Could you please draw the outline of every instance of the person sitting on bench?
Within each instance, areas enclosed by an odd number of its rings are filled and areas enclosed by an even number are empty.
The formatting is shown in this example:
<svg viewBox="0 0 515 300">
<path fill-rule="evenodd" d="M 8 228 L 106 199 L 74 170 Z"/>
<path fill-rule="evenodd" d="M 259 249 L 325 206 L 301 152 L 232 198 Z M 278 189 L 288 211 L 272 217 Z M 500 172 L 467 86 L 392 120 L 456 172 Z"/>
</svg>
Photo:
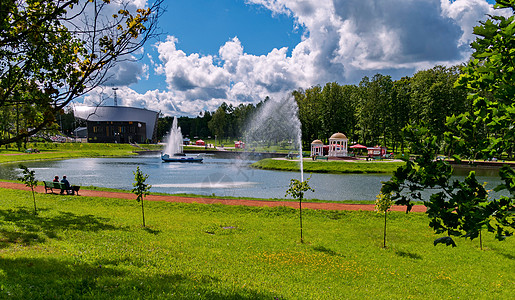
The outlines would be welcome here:
<svg viewBox="0 0 515 300">
<path fill-rule="evenodd" d="M 55 176 L 53 180 L 53 182 L 59 182 L 59 177 L 57 176 Z"/>
<path fill-rule="evenodd" d="M 67 179 L 66 175 L 64 175 L 62 181 L 61 179 L 61 183 L 65 184 L 64 185 L 64 189 L 61 190 L 61 194 L 63 194 L 66 189 L 67 194 L 69 194 L 69 192 L 71 188 L 70 189 L 70 184 L 68 180 Z M 73 194 L 73 191 L 72 192 Z"/>
</svg>

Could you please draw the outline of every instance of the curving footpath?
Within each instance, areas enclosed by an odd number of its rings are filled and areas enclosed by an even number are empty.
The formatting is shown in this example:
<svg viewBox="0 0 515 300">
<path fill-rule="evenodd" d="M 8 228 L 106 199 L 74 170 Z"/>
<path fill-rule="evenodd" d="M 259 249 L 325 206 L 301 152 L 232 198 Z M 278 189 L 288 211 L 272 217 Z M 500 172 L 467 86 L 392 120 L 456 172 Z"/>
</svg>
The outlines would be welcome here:
<svg viewBox="0 0 515 300">
<path fill-rule="evenodd" d="M 298 202 L 292 201 L 271 201 L 257 200 L 235 199 L 195 198 L 191 197 L 151 195 L 147 195 L 145 199 L 151 201 L 161 201 L 174 202 L 191 203 L 212 204 L 235 205 L 253 206 L 270 207 L 283 206 L 287 207 L 298 208 Z M 374 204 L 360 204 L 334 203 L 321 203 L 303 202 L 303 209 L 333 210 L 353 210 L 374 211 Z M 91 190 L 80 190 L 80 196 L 126 199 L 136 200 L 136 195 L 131 193 L 96 191 Z M 23 184 L 19 183 L 7 182 L 0 181 L 0 188 L 20 190 L 31 190 Z M 422 205 L 416 205 L 412 208 L 412 212 L 426 212 L 426 207 Z M 406 207 L 394 205 L 391 209 L 393 211 L 406 211 Z M 44 186 L 40 185 L 36 187 L 36 192 L 41 193 L 45 193 Z M 63 195 L 62 197 L 71 197 Z"/>
</svg>

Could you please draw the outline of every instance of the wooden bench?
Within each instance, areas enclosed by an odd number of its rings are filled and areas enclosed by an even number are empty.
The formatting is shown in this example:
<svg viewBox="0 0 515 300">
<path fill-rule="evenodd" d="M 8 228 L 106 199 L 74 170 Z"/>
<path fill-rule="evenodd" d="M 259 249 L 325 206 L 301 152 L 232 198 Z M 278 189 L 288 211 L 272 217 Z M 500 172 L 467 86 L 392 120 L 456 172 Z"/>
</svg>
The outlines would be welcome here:
<svg viewBox="0 0 515 300">
<path fill-rule="evenodd" d="M 64 193 L 66 190 L 66 194 L 70 195 L 74 195 L 75 193 L 79 195 L 80 186 L 72 186 L 67 190 L 65 189 L 65 185 L 64 183 L 48 181 L 43 181 L 44 183 L 45 189 L 45 193 L 47 193 L 49 189 L 52 193 L 54 193 L 53 189 L 57 189 L 60 193 Z"/>
</svg>

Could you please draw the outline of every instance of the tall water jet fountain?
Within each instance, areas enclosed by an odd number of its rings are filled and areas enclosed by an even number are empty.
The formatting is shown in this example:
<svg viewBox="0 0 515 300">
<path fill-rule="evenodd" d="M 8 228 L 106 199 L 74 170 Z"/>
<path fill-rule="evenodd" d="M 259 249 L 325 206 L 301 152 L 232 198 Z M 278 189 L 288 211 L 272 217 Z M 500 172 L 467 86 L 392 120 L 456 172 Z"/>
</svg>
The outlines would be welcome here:
<svg viewBox="0 0 515 300">
<path fill-rule="evenodd" d="M 299 110 L 293 95 L 290 94 L 281 100 L 267 99 L 254 117 L 247 131 L 247 145 L 263 148 L 267 146 L 269 151 L 282 150 L 286 149 L 290 151 L 287 156 L 291 157 L 296 155 L 294 153 L 298 151 L 300 178 L 300 182 L 294 178 L 290 182 L 290 188 L 285 193 L 299 199 L 300 240 L 303 244 L 302 205 L 303 193 L 308 190 L 312 190 L 306 182 L 304 182 L 303 169 L 302 140 L 301 123 L 299 117 Z M 270 147 L 274 144 L 275 149 Z"/>
<path fill-rule="evenodd" d="M 186 157 L 183 151 L 183 139 L 180 127 L 178 125 L 177 117 L 174 117 L 171 130 L 168 137 L 166 146 L 163 154 L 162 152 L 161 159 L 165 162 L 202 162 L 203 158 L 199 155 L 196 157 Z"/>
<path fill-rule="evenodd" d="M 290 94 L 281 99 L 267 99 L 259 109 L 247 127 L 245 138 L 247 149 L 257 148 L 266 149 L 270 151 L 281 150 L 288 150 L 292 156 L 298 153 L 300 174 L 300 180 L 304 182 L 303 170 L 302 147 L 302 140 L 301 123 L 299 119 L 299 112 L 297 104 L 293 96 Z"/>
<path fill-rule="evenodd" d="M 165 148 L 163 154 L 168 154 L 169 156 L 173 156 L 176 154 L 182 154 L 183 152 L 183 138 L 182 134 L 181 129 L 178 125 L 177 117 L 174 117 L 172 125 L 167 139 L 167 143 Z"/>
</svg>

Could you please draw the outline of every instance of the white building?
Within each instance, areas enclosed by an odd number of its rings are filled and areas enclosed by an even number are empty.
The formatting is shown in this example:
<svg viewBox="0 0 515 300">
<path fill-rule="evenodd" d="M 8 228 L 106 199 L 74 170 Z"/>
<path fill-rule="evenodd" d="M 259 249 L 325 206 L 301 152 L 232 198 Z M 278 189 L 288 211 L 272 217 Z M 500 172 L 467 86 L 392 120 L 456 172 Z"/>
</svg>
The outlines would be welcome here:
<svg viewBox="0 0 515 300">
<path fill-rule="evenodd" d="M 318 156 L 323 156 L 323 149 L 324 145 L 322 141 L 320 140 L 314 140 L 311 144 L 311 157 Z"/>
<path fill-rule="evenodd" d="M 333 134 L 329 139 L 329 157 L 346 157 L 347 155 L 348 138 L 342 133 L 337 133 Z"/>
</svg>

